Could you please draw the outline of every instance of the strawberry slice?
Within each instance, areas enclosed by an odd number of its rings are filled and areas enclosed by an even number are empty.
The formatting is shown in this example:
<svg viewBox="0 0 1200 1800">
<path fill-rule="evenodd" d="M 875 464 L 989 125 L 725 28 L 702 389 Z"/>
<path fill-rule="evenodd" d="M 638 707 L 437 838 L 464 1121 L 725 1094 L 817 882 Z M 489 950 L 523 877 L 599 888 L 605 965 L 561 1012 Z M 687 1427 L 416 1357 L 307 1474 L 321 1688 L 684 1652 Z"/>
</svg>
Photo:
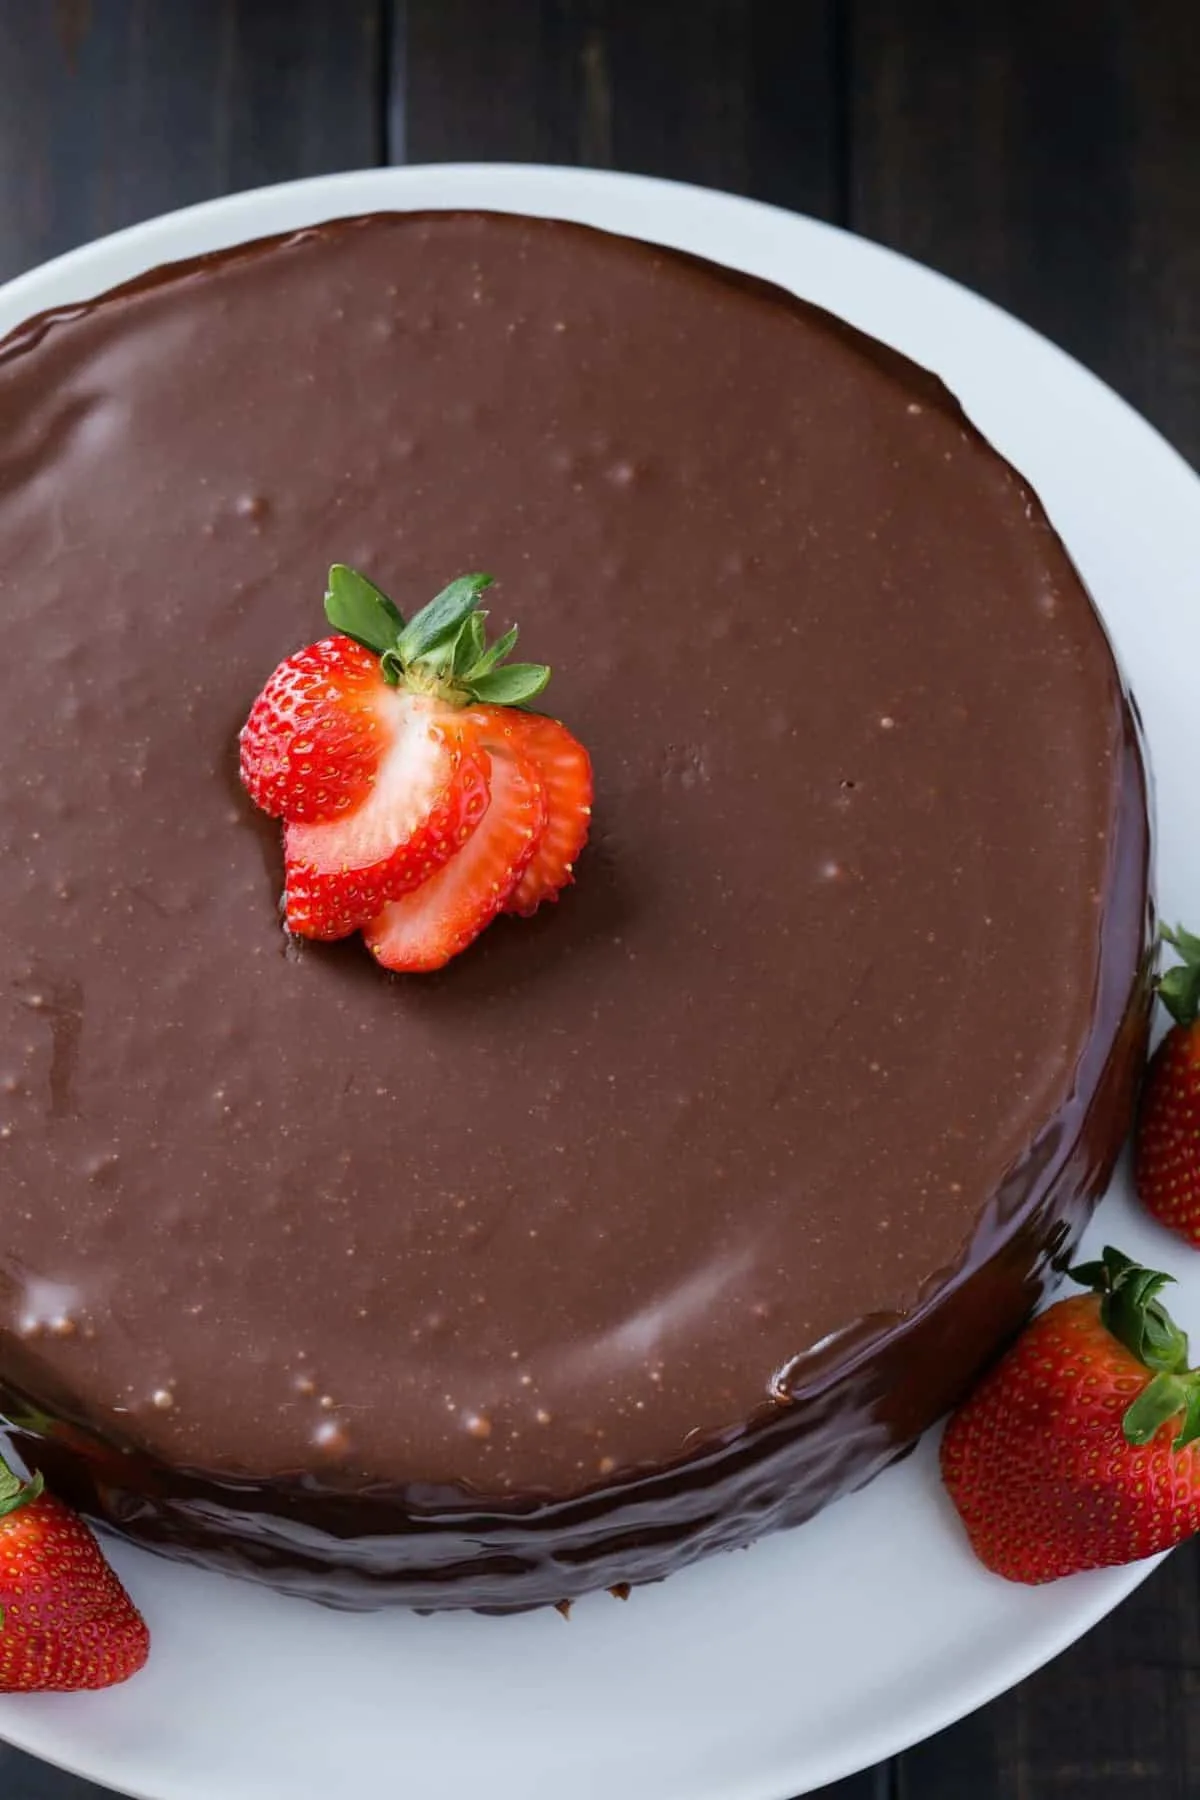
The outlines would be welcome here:
<svg viewBox="0 0 1200 1800">
<path fill-rule="evenodd" d="M 556 901 L 562 889 L 574 881 L 574 865 L 589 834 L 593 788 L 590 757 L 582 744 L 558 721 L 550 717 L 499 707 L 481 709 L 480 741 L 492 752 L 503 746 L 514 749 L 533 764 L 546 792 L 548 820 L 535 854 L 506 902 L 504 911 L 530 917 L 544 901 Z"/>
<path fill-rule="evenodd" d="M 285 917 L 290 931 L 322 940 L 344 937 L 376 917 L 384 906 L 422 884 L 463 846 L 489 808 L 488 759 L 437 701 L 386 688 L 379 711 L 388 713 L 387 734 L 390 740 L 367 798 L 345 817 L 313 824 L 289 822 L 285 828 Z"/>
<path fill-rule="evenodd" d="M 535 854 L 547 821 L 546 793 L 532 762 L 516 752 L 506 751 L 491 757 L 491 804 L 473 834 L 449 862 L 409 894 L 386 907 L 363 931 L 367 945 L 383 966 L 398 972 L 429 972 L 443 967 L 475 938 L 505 906 Z"/>
<path fill-rule="evenodd" d="M 369 792 L 386 744 L 379 702 L 388 692 L 377 657 L 347 636 L 337 635 L 309 646 L 280 663 L 256 700 L 239 739 L 241 778 L 255 804 L 271 816 L 305 823 L 334 818 L 360 804 Z"/>
</svg>

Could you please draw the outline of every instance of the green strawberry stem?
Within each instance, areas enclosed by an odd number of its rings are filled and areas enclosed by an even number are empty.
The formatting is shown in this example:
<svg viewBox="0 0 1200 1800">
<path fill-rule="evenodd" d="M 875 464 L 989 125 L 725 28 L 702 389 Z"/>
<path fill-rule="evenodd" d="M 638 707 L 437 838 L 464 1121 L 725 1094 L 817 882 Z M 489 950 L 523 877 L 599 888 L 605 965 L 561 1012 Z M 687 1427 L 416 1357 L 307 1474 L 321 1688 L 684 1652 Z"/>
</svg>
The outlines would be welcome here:
<svg viewBox="0 0 1200 1800">
<path fill-rule="evenodd" d="M 475 703 L 523 707 L 545 689 L 552 671 L 545 665 L 506 662 L 518 638 L 515 626 L 489 647 L 486 640 L 486 613 L 478 604 L 493 578 L 486 574 L 469 574 L 454 579 L 407 623 L 394 603 L 363 574 L 337 563 L 330 569 L 324 609 L 331 625 L 379 657 L 384 680 L 459 707 Z"/>
<path fill-rule="evenodd" d="M 43 1490 L 44 1482 L 40 1473 L 33 1475 L 27 1482 L 18 1476 L 0 1456 L 0 1520 L 37 1499 Z"/>
<path fill-rule="evenodd" d="M 1182 1414 L 1181 1426 L 1172 1443 L 1177 1451 L 1200 1436 L 1200 1372 L 1189 1367 L 1188 1337 L 1175 1323 L 1157 1295 L 1175 1277 L 1142 1267 L 1113 1247 L 1105 1247 L 1101 1260 L 1070 1269 L 1071 1278 L 1101 1296 L 1101 1322 L 1154 1376 L 1127 1409 L 1122 1422 L 1124 1436 L 1133 1446 L 1149 1443 L 1164 1424 Z"/>
<path fill-rule="evenodd" d="M 1178 925 L 1174 930 L 1164 925 L 1160 930 L 1161 939 L 1178 953 L 1182 961 L 1160 975 L 1157 984 L 1157 993 L 1175 1023 L 1186 1028 L 1195 1024 L 1200 1013 L 1200 939 Z"/>
</svg>

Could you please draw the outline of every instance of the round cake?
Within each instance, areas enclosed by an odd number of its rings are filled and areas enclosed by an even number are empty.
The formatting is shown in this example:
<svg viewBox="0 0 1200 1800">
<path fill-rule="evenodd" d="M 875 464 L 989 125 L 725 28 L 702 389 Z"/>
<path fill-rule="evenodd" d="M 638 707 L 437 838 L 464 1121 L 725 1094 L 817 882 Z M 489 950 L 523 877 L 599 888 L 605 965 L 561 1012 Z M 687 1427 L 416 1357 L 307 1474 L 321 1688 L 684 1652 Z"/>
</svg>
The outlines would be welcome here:
<svg viewBox="0 0 1200 1800">
<path fill-rule="evenodd" d="M 443 213 L 345 220 L 160 270 L 99 299 L 34 320 L 0 345 L 0 816 L 6 853 L 0 888 L 0 1404 L 21 1452 L 78 1505 L 136 1539 L 339 1603 L 513 1609 L 661 1577 L 701 1554 L 800 1521 L 898 1456 L 961 1395 L 1025 1316 L 1106 1182 L 1126 1128 L 1145 1035 L 1149 832 L 1135 718 L 1100 622 L 1036 498 L 929 373 L 780 290 L 693 258 L 577 226 L 500 215 Z M 363 569 L 407 611 L 464 569 L 492 571 L 491 615 L 555 672 L 545 703 L 589 748 L 596 778 L 592 838 L 559 905 L 497 923 L 440 975 L 389 976 L 353 941 L 314 945 L 284 932 L 279 832 L 239 787 L 238 731 L 272 667 L 324 631 L 320 599 L 331 562 Z"/>
</svg>

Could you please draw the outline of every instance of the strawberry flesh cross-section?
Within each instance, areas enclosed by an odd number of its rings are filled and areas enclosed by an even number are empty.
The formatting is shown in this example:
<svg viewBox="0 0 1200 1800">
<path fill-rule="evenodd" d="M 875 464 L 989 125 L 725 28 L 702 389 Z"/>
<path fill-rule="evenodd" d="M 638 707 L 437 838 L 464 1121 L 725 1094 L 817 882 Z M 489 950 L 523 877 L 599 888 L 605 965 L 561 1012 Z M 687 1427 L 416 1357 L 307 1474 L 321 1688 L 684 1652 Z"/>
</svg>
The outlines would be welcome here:
<svg viewBox="0 0 1200 1800">
<path fill-rule="evenodd" d="M 531 763 L 519 755 L 499 753 L 491 758 L 491 804 L 478 827 L 457 853 L 427 881 L 384 909 L 364 933 L 368 947 L 384 966 L 399 972 L 428 972 L 440 968 L 462 951 L 507 903 L 533 857 L 547 825 L 546 792 Z"/>
</svg>

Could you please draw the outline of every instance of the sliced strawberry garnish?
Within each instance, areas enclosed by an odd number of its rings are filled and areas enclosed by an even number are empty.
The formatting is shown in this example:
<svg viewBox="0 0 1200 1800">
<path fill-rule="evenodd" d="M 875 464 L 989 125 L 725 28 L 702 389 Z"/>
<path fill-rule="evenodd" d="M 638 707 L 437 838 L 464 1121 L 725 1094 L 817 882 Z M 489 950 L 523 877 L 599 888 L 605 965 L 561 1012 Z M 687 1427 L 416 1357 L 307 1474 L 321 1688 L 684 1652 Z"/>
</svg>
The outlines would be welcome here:
<svg viewBox="0 0 1200 1800">
<path fill-rule="evenodd" d="M 309 646 L 279 664 L 256 701 L 239 737 L 241 778 L 255 804 L 272 816 L 307 822 L 337 818 L 360 803 L 369 791 L 386 742 L 378 702 L 389 693 L 377 657 L 347 636 L 336 635 Z"/>
<path fill-rule="evenodd" d="M 363 932 L 368 946 L 384 967 L 401 972 L 428 972 L 443 967 L 484 929 L 506 904 L 534 856 L 547 820 L 545 792 L 533 764 L 520 754 L 507 752 L 491 757 L 491 802 L 480 824 L 453 858 L 411 893 L 389 905 Z"/>
<path fill-rule="evenodd" d="M 300 935 L 325 939 L 342 938 L 375 918 L 385 905 L 423 883 L 464 845 L 488 809 L 488 758 L 438 701 L 393 689 L 385 690 L 384 705 L 389 743 L 367 797 L 355 810 L 335 820 L 314 824 L 288 823 L 285 829 L 285 912 L 288 928 Z"/>
<path fill-rule="evenodd" d="M 493 753 L 503 746 L 515 750 L 533 764 L 546 792 L 548 819 L 535 854 L 505 904 L 505 911 L 530 916 L 543 901 L 556 900 L 561 890 L 572 882 L 574 865 L 586 841 L 590 827 L 593 784 L 590 758 L 585 748 L 557 719 L 504 707 L 475 709 L 481 741 Z"/>
<path fill-rule="evenodd" d="M 515 626 L 489 645 L 480 598 L 492 579 L 484 574 L 457 577 L 407 623 L 390 599 L 361 574 L 337 564 L 330 571 L 325 614 L 339 634 L 291 657 L 271 676 L 241 734 L 241 777 L 255 802 L 284 821 L 285 913 L 289 929 L 302 936 L 335 940 L 361 928 L 378 960 L 394 970 L 435 970 L 464 948 L 502 908 L 527 915 L 569 883 L 589 827 L 592 783 L 588 753 L 559 722 L 525 711 L 550 679 L 546 665 L 509 662 L 518 635 Z"/>
</svg>

